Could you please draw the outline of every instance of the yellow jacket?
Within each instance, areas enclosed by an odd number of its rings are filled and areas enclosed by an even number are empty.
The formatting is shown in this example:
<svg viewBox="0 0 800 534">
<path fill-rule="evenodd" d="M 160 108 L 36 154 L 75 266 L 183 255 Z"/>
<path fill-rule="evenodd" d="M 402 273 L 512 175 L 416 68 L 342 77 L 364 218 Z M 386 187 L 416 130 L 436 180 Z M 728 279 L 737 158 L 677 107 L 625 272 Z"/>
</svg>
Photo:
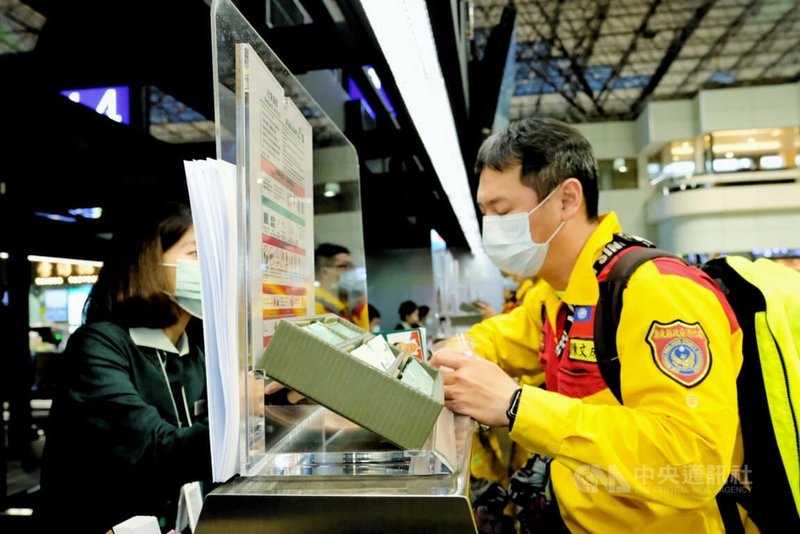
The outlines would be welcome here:
<svg viewBox="0 0 800 534">
<path fill-rule="evenodd" d="M 532 279 L 526 278 L 520 284 L 515 294 L 515 297 L 518 303 L 522 304 L 527 293 L 534 286 L 534 282 Z"/>
<path fill-rule="evenodd" d="M 545 377 L 538 355 L 542 328 L 541 311 L 543 299 L 552 291 L 544 280 L 538 280 L 533 287 L 528 287 L 522 304 L 507 313 L 491 317 L 475 325 L 467 333 L 475 341 L 475 353 L 496 363 L 509 375 L 518 379 L 520 384 L 538 386 L 543 385 Z M 478 431 L 473 440 L 471 470 L 473 476 L 500 482 L 503 486 L 507 486 L 508 472 L 506 464 L 514 471 L 523 466 L 529 455 L 529 451 L 516 445 L 512 448 L 510 459 L 503 458 L 502 449 L 497 437 L 492 431 Z"/>
<path fill-rule="evenodd" d="M 475 341 L 475 353 L 498 364 L 510 376 L 522 379 L 527 385 L 540 385 L 544 383 L 544 373 L 538 357 L 542 326 L 541 309 L 544 299 L 553 292 L 548 284 L 542 280 L 538 280 L 534 286 L 528 290 L 522 304 L 508 313 L 493 316 L 473 326 L 467 333 Z"/>
<path fill-rule="evenodd" d="M 351 314 L 347 301 L 342 300 L 324 289 L 320 287 L 315 287 L 315 314 L 319 314 L 332 313 L 340 316 L 352 322 L 365 330 L 369 330 L 369 326 L 368 307 L 365 301 L 358 304 Z"/>
<path fill-rule="evenodd" d="M 738 427 L 736 378 L 741 366 L 741 330 L 711 287 L 672 272 L 673 266 L 647 262 L 630 278 L 616 340 L 621 368 L 622 407 L 607 388 L 599 385 L 590 327 L 599 293 L 593 265 L 605 245 L 620 228 L 615 214 L 606 214 L 580 254 L 563 295 L 563 302 L 575 306 L 574 322 L 560 356 L 554 354 L 561 336 L 564 310 L 554 294 L 544 297 L 547 315 L 543 333 L 542 358 L 551 391 L 524 386 L 511 438 L 532 451 L 552 457 L 551 477 L 562 517 L 572 533 L 632 532 L 646 529 L 652 532 L 725 532 L 714 497 L 732 471 L 742 464 L 741 439 Z M 668 366 L 670 354 L 688 347 L 696 358 L 690 366 L 692 384 Z"/>
</svg>

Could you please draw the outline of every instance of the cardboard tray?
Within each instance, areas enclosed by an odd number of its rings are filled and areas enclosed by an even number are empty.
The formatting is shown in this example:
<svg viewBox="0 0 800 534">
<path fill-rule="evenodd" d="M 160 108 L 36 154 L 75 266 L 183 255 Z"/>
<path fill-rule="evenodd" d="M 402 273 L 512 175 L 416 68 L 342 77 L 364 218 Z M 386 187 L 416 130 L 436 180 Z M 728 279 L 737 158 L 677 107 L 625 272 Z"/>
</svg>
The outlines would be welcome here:
<svg viewBox="0 0 800 534">
<path fill-rule="evenodd" d="M 443 382 L 439 371 L 425 362 L 419 362 L 434 379 L 433 396 L 427 395 L 395 378 L 411 356 L 390 346 L 397 358 L 387 373 L 362 362 L 348 352 L 372 339 L 374 335 L 333 314 L 321 315 L 281 320 L 257 367 L 263 370 L 265 374 L 335 412 L 405 449 L 422 449 L 444 406 Z M 352 330 L 357 337 L 334 345 L 315 336 L 301 327 L 316 321 L 321 322 L 337 322 Z"/>
</svg>

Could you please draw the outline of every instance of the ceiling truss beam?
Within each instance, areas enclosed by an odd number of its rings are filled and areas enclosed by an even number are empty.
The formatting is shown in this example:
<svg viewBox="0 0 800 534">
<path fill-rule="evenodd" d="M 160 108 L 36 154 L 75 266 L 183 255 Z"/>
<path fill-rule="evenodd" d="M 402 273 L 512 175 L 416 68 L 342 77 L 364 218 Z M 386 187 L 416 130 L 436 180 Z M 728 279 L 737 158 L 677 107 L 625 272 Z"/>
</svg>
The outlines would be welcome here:
<svg viewBox="0 0 800 534">
<path fill-rule="evenodd" d="M 732 73 L 737 72 L 744 64 L 748 63 L 752 55 L 759 51 L 763 51 L 767 47 L 777 38 L 783 35 L 787 26 L 791 26 L 794 14 L 800 9 L 800 0 L 797 0 L 771 27 L 760 36 L 745 53 L 741 55 L 734 65 L 727 69 Z"/>
<path fill-rule="evenodd" d="M 675 34 L 660 63 L 655 72 L 651 77 L 647 85 L 641 92 L 636 100 L 630 108 L 630 113 L 631 117 L 636 117 L 650 95 L 655 89 L 674 61 L 678 56 L 683 47 L 700 24 L 705 16 L 711 9 L 717 0 L 707 0 L 697 8 L 694 14 L 680 31 Z"/>
<path fill-rule="evenodd" d="M 624 68 L 628 63 L 631 56 L 636 49 L 637 42 L 648 30 L 648 23 L 658 8 L 662 0 L 653 0 L 649 8 L 632 38 L 628 47 L 611 73 L 604 83 L 600 91 L 597 101 L 601 104 L 605 103 L 611 91 L 612 91 Z"/>
<path fill-rule="evenodd" d="M 699 59 L 695 66 L 683 79 L 678 85 L 673 93 L 673 97 L 678 96 L 682 89 L 707 63 L 709 59 L 716 56 L 723 47 L 727 44 L 728 40 L 740 30 L 745 22 L 751 18 L 762 6 L 765 0 L 751 0 L 744 8 L 732 23 L 727 27 L 725 31 L 709 49 L 703 57 Z"/>
</svg>

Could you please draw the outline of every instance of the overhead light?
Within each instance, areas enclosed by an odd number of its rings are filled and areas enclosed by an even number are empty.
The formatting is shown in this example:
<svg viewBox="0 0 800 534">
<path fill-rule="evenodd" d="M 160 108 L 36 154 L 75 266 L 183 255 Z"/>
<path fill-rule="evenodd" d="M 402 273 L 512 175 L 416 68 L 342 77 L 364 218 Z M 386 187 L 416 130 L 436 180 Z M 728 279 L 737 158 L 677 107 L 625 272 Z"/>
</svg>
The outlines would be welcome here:
<svg viewBox="0 0 800 534">
<path fill-rule="evenodd" d="M 782 169 L 785 165 L 785 161 L 783 155 L 771 155 L 769 156 L 762 156 L 759 161 L 759 166 L 763 169 Z"/>
<path fill-rule="evenodd" d="M 71 215 L 80 216 L 87 219 L 99 219 L 102 215 L 103 209 L 99 207 L 93 207 L 91 208 L 81 208 L 69 209 L 68 212 Z"/>
<path fill-rule="evenodd" d="M 28 255 L 27 260 L 31 262 L 47 262 L 56 264 L 59 263 L 64 263 L 76 265 L 85 265 L 95 267 L 103 267 L 103 261 L 97 261 L 78 259 L 72 259 L 66 258 L 35 255 Z"/>
<path fill-rule="evenodd" d="M 27 508 L 7 508 L 4 513 L 10 516 L 32 516 L 33 512 L 33 509 Z"/>
<path fill-rule="evenodd" d="M 620 166 L 618 170 L 620 173 L 624 173 L 627 172 L 628 169 L 627 166 L 623 166 L 625 165 L 621 166 Z"/>
<path fill-rule="evenodd" d="M 482 254 L 481 237 L 473 200 L 456 130 L 452 111 L 438 57 L 425 0 L 397 0 L 393 2 L 382 0 L 361 0 L 362 6 L 388 64 L 414 124 L 447 196 L 471 250 L 475 254 Z"/>
<path fill-rule="evenodd" d="M 51 220 L 63 222 L 76 222 L 77 220 L 76 218 L 68 216 L 43 212 L 34 212 L 35 215 L 38 216 L 50 219 Z"/>
<path fill-rule="evenodd" d="M 729 158 L 727 159 L 733 158 L 734 154 L 734 153 L 729 151 L 725 153 L 725 158 Z"/>
<path fill-rule="evenodd" d="M 363 70 L 370 82 L 377 92 L 384 105 L 392 117 L 396 117 L 396 112 L 386 93 L 381 81 L 375 69 L 370 65 L 364 65 Z"/>
<path fill-rule="evenodd" d="M 7 252 L 0 252 L 0 259 L 9 259 L 9 253 Z"/>
<path fill-rule="evenodd" d="M 377 74 L 375 70 L 371 65 L 364 66 L 364 69 L 366 74 L 372 84 L 376 89 L 380 89 L 382 86 L 380 79 Z"/>
<path fill-rule="evenodd" d="M 765 141 L 757 142 L 752 138 L 752 143 L 748 138 L 748 142 L 744 143 L 715 144 L 713 147 L 713 152 L 717 153 L 734 152 L 745 152 L 768 151 L 775 151 L 780 149 L 781 145 L 780 141 Z"/>
<path fill-rule="evenodd" d="M 732 172 L 741 170 L 750 169 L 753 163 L 752 158 L 732 158 L 728 159 L 714 159 L 712 162 L 712 170 L 715 172 Z"/>
<path fill-rule="evenodd" d="M 691 155 L 694 153 L 694 149 L 692 145 L 688 141 L 684 141 L 681 145 L 673 145 L 670 150 L 670 151 L 673 156 L 678 155 Z"/>
<path fill-rule="evenodd" d="M 341 192 L 341 188 L 339 183 L 335 182 L 327 182 L 324 187 L 324 191 L 323 195 L 329 198 L 335 196 Z"/>
</svg>

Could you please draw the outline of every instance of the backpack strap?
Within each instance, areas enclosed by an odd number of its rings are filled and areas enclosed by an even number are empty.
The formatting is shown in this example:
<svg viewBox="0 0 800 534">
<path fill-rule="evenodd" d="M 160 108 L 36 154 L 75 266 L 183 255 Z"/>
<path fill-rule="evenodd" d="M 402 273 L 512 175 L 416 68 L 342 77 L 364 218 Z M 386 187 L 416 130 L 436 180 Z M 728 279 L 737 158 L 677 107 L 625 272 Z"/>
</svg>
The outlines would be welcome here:
<svg viewBox="0 0 800 534">
<path fill-rule="evenodd" d="M 625 247 L 617 250 L 601 264 L 599 259 L 595 266 L 600 294 L 595 310 L 594 327 L 594 339 L 599 371 L 607 385 L 618 401 L 623 404 L 620 383 L 620 365 L 616 342 L 616 336 L 623 306 L 623 292 L 633 274 L 643 263 L 659 257 L 676 258 L 685 263 L 685 261 L 672 253 L 642 244 L 628 243 Z M 752 508 L 752 498 L 749 490 L 731 474 L 716 498 L 726 532 L 733 534 L 743 534 L 744 530 L 737 505 L 741 505 L 746 511 Z M 730 292 L 724 283 L 719 272 L 711 270 L 710 275 L 726 295 Z"/>
<path fill-rule="evenodd" d="M 617 234 L 612 242 L 608 244 L 595 265 L 595 271 L 598 276 L 599 296 L 595 311 L 594 326 L 594 339 L 598 368 L 606 384 L 619 402 L 623 403 L 620 382 L 620 366 L 616 340 L 616 336 L 623 306 L 623 292 L 634 272 L 645 262 L 660 257 L 680 258 L 669 252 L 655 248 L 651 243 L 644 241 L 631 241 L 631 236 L 624 236 L 625 242 L 616 237 L 623 234 Z M 603 255 L 609 248 L 616 249 L 610 256 Z"/>
</svg>

